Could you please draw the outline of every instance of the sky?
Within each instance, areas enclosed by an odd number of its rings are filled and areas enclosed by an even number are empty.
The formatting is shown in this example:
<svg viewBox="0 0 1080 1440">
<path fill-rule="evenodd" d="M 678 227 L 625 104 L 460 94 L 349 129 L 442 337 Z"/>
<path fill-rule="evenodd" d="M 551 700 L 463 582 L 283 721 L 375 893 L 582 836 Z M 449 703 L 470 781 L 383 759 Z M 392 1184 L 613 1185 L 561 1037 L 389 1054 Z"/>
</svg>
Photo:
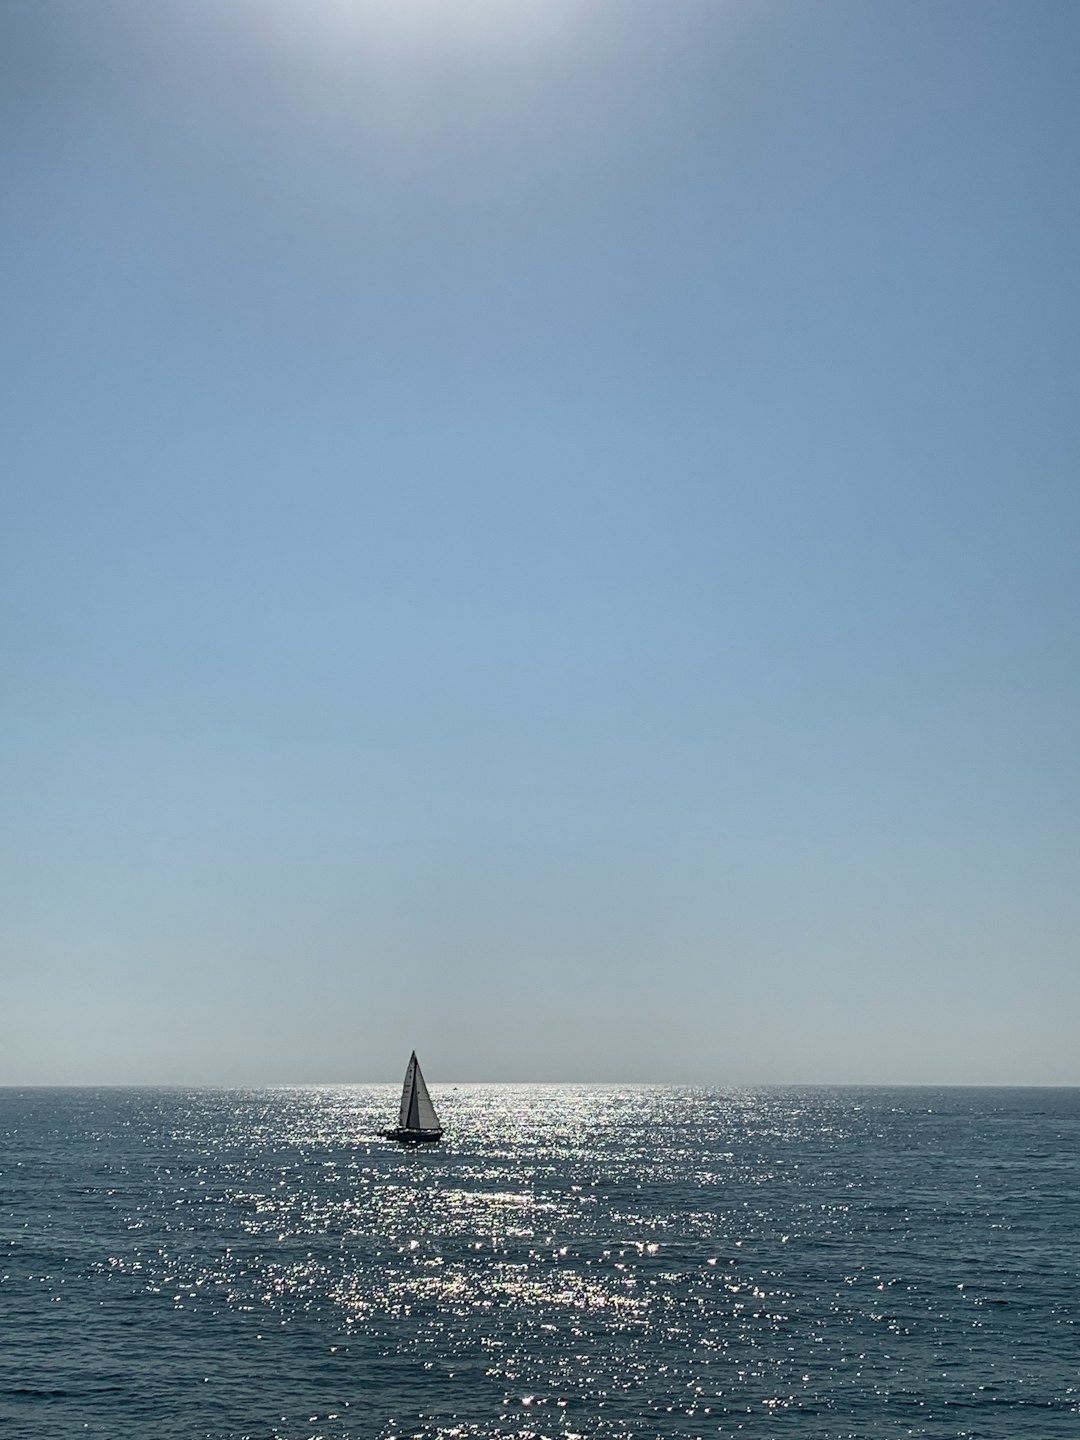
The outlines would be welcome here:
<svg viewBox="0 0 1080 1440">
<path fill-rule="evenodd" d="M 0 1084 L 254 1084 L 397 1080 L 414 1045 L 430 1081 L 1080 1084 L 1078 290 L 1079 8 L 1052 0 L 676 0 L 13 0 L 0 8 L 0 405 L 0 794 Z"/>
</svg>

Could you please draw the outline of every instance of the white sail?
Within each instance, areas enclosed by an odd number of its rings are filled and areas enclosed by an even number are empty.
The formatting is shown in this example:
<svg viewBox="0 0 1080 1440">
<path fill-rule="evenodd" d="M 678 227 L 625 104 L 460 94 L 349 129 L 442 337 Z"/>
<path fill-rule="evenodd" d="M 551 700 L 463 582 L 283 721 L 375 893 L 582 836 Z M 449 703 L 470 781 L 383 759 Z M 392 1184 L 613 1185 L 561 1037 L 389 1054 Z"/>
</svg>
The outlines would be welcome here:
<svg viewBox="0 0 1080 1440">
<path fill-rule="evenodd" d="M 432 1130 L 441 1128 L 439 1120 L 431 1099 L 423 1075 L 417 1062 L 415 1076 L 415 1095 L 417 1124 L 419 1129 Z"/>
<path fill-rule="evenodd" d="M 416 1128 L 410 1125 L 409 1117 L 415 1091 L 415 1078 L 419 1068 L 415 1050 L 412 1054 L 406 1070 L 403 1087 L 399 1116 L 399 1127 L 404 1128 Z"/>
<path fill-rule="evenodd" d="M 399 1117 L 399 1127 L 403 1130 L 414 1130 L 433 1131 L 441 1128 L 414 1050 L 411 1056 L 405 1075 Z"/>
</svg>

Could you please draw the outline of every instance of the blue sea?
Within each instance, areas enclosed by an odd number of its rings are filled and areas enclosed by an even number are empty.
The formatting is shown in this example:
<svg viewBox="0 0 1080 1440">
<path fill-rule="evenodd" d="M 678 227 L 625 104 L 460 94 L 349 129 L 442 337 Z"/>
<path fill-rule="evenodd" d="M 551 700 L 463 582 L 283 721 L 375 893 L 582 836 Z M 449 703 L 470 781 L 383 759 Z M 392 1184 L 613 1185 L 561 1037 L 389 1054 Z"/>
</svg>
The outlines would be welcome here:
<svg viewBox="0 0 1080 1440">
<path fill-rule="evenodd" d="M 1075 1440 L 1080 1434 L 1080 1090 L 792 1089 L 729 1090 L 586 1086 L 432 1086 L 448 1135 L 438 1149 L 403 1151 L 373 1136 L 397 1114 L 396 1086 L 250 1090 L 0 1090 L 0 1434 L 7 1440 L 94 1436 L 164 1440 L 447 1440 L 451 1437 L 631 1437 L 853 1437 L 996 1437 L 1000 1440 Z"/>
</svg>

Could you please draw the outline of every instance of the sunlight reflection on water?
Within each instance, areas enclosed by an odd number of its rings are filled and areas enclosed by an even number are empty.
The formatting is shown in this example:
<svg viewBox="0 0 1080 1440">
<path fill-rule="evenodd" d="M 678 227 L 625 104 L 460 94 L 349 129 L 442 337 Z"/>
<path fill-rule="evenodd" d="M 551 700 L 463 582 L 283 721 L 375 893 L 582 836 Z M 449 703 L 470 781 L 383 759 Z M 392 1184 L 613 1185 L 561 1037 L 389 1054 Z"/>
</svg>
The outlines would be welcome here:
<svg viewBox="0 0 1080 1440">
<path fill-rule="evenodd" d="M 217 1092 L 76 1092 L 32 1102 L 5 1208 L 11 1263 L 0 1294 L 21 1324 L 7 1350 L 7 1372 L 46 1375 L 50 1362 L 35 1342 L 43 1292 L 73 1315 L 94 1313 L 93 1343 L 126 1355 L 143 1388 L 96 1399 L 72 1380 L 28 1387 L 40 1400 L 39 1434 L 79 1409 L 81 1433 L 135 1434 L 151 1420 L 159 1436 L 471 1436 L 773 1435 L 781 1413 L 799 1414 L 799 1437 L 975 1434 L 948 1419 L 968 1406 L 985 1435 L 1072 1435 L 1079 1414 L 1074 1372 L 1080 1240 L 1065 1203 L 1075 1176 L 1080 1107 L 1074 1091 L 1039 1111 L 1025 1092 L 950 1092 L 930 1106 L 919 1092 L 788 1091 L 716 1092 L 649 1087 L 434 1087 L 448 1138 L 439 1148 L 403 1151 L 373 1137 L 398 1103 L 395 1086 Z M 100 1350 L 75 1351 L 63 1360 L 85 1386 L 101 1369 Z M 33 1148 L 61 1172 L 47 1197 L 32 1187 Z M 181 1385 L 174 1416 L 164 1400 L 197 1362 L 200 1388 Z M 1042 1162 L 1018 1174 L 1014 1163 L 1026 1148 Z M 132 1323 L 155 1356 L 133 1348 Z"/>
</svg>

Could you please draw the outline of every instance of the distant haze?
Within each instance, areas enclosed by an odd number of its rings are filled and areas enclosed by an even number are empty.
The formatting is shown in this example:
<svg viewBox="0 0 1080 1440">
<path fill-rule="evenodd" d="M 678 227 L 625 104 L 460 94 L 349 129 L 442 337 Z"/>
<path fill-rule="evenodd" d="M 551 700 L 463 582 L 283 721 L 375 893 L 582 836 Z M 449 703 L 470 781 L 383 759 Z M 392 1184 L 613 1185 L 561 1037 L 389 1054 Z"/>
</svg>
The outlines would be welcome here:
<svg viewBox="0 0 1080 1440">
<path fill-rule="evenodd" d="M 0 1084 L 399 1080 L 414 1045 L 430 1079 L 1080 1084 L 1078 393 L 1080 10 L 1075 4 L 602 0 L 234 0 L 37 0 L 0 9 L 4 493 L 0 524 L 4 702 L 0 716 Z"/>
</svg>

